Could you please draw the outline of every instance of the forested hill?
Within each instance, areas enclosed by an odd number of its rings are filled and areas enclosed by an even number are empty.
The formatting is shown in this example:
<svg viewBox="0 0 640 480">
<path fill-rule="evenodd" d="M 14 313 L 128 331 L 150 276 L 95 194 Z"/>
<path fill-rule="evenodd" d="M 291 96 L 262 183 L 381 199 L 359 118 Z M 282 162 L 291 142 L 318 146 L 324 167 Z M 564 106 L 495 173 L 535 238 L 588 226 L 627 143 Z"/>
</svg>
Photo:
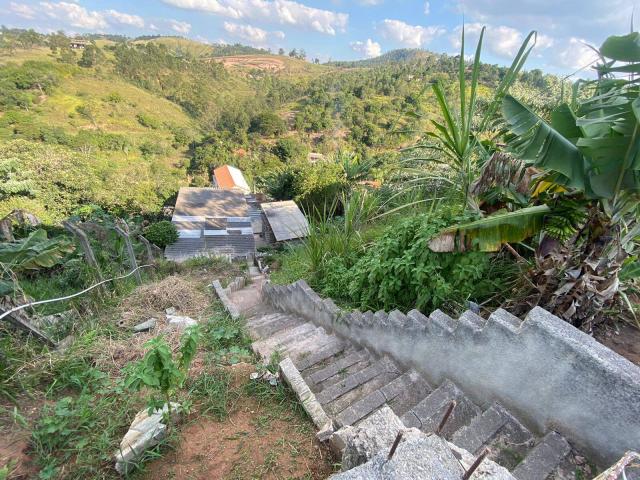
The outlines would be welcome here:
<svg viewBox="0 0 640 480">
<path fill-rule="evenodd" d="M 419 51 L 393 51 L 373 61 L 320 65 L 306 59 L 303 51 L 291 51 L 277 55 L 243 46 L 214 46 L 174 37 L 128 39 L 116 36 L 88 35 L 86 49 L 70 49 L 71 40 L 61 33 L 42 35 L 35 32 L 3 28 L 0 37 L 0 218 L 14 208 L 24 208 L 52 224 L 75 212 L 79 205 L 88 205 L 118 214 L 158 215 L 182 185 L 208 185 L 211 168 L 227 163 L 241 167 L 252 182 L 284 169 L 306 170 L 308 152 L 319 152 L 330 160 L 339 150 L 352 152 L 381 166 L 378 175 L 384 176 L 384 166 L 397 156 L 398 147 L 411 144 L 428 126 L 427 120 L 437 115 L 434 101 L 425 85 L 440 78 L 449 86 L 456 73 L 456 58 Z M 557 100 L 558 79 L 536 71 L 525 74 L 516 91 L 535 100 L 542 110 Z M 503 75 L 504 69 L 486 64 L 482 70 L 480 95 L 487 97 Z M 306 175 L 296 188 L 315 188 L 331 176 L 331 164 L 325 164 Z"/>
<path fill-rule="evenodd" d="M 369 67 L 383 65 L 393 63 L 414 62 L 427 59 L 438 55 L 423 49 L 396 49 L 373 58 L 354 61 L 336 61 L 330 62 L 330 65 L 345 67 Z"/>
</svg>

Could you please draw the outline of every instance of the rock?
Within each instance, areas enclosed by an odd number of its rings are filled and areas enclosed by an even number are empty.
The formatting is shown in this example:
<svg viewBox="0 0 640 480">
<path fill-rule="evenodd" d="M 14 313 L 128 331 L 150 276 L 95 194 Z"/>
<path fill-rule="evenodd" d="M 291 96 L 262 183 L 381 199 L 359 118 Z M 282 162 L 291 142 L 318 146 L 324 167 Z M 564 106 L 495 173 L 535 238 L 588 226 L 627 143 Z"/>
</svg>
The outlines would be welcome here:
<svg viewBox="0 0 640 480">
<path fill-rule="evenodd" d="M 167 403 L 162 410 L 156 408 L 150 416 L 148 409 L 138 412 L 128 431 L 123 438 L 120 444 L 119 450 L 115 454 L 115 469 L 122 475 L 126 475 L 135 464 L 139 457 L 147 450 L 160 443 L 166 434 L 167 427 L 163 420 L 163 415 L 169 411 Z M 178 421 L 180 404 L 171 402 L 171 414 L 172 422 Z"/>
<path fill-rule="evenodd" d="M 157 319 L 153 318 L 150 318 L 150 319 L 146 321 L 134 326 L 133 329 L 136 333 L 149 331 L 155 328 L 157 324 Z"/>
<path fill-rule="evenodd" d="M 170 307 L 165 310 L 165 312 L 167 316 L 172 315 L 176 315 L 177 313 L 177 311 L 175 307 Z"/>
<path fill-rule="evenodd" d="M 254 372 L 250 374 L 250 379 L 254 381 L 262 380 L 268 383 L 273 386 L 277 386 L 279 379 L 279 374 L 274 374 L 267 370 L 263 372 Z"/>
<path fill-rule="evenodd" d="M 342 428 L 333 434 L 329 441 L 335 452 L 343 451 L 342 460 L 342 470 L 345 471 L 367 462 L 376 454 L 381 451 L 389 451 L 399 431 L 405 431 L 405 426 L 389 406 L 385 405 L 355 427 L 348 426 Z"/>
<path fill-rule="evenodd" d="M 458 461 L 449 448 L 445 440 L 435 435 L 428 436 L 424 435 L 411 435 L 408 439 L 401 441 L 392 459 L 387 461 L 388 451 L 380 452 L 366 463 L 350 470 L 329 477 L 333 480 L 374 480 L 378 479 L 392 480 L 411 479 L 434 480 L 459 480 L 464 472 Z"/>
<path fill-rule="evenodd" d="M 173 326 L 179 329 L 184 329 L 198 324 L 198 322 L 190 317 L 185 316 L 169 315 L 168 313 L 167 318 L 169 325 Z"/>
</svg>

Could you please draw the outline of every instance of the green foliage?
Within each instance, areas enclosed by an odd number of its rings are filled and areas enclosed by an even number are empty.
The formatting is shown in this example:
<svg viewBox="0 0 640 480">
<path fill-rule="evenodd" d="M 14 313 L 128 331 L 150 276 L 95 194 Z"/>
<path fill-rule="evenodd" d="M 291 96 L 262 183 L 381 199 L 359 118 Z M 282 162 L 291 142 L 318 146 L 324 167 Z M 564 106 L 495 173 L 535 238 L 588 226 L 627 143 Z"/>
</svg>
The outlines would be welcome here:
<svg viewBox="0 0 640 480">
<path fill-rule="evenodd" d="M 281 161 L 287 163 L 298 160 L 306 160 L 308 153 L 308 148 L 299 141 L 292 137 L 284 137 L 277 140 L 272 150 L 273 154 L 277 156 Z"/>
<path fill-rule="evenodd" d="M 34 231 L 25 238 L 14 242 L 8 242 L 0 244 L 0 264 L 4 267 L 17 272 L 28 270 L 37 270 L 45 268 L 50 268 L 57 264 L 63 259 L 66 254 L 71 253 L 74 249 L 74 245 L 67 237 L 59 236 L 48 240 L 46 230 L 39 229 Z"/>
<path fill-rule="evenodd" d="M 293 199 L 301 204 L 302 208 L 311 214 L 322 211 L 327 207 L 333 204 L 340 195 L 346 186 L 346 179 L 341 165 L 333 163 L 327 163 L 309 164 L 305 162 L 296 162 L 281 167 L 259 178 L 257 184 L 276 200 L 288 200 Z"/>
<path fill-rule="evenodd" d="M 143 359 L 127 368 L 127 377 L 124 385 L 132 390 L 139 391 L 144 387 L 152 389 L 161 395 L 161 399 L 157 399 L 152 396 L 149 400 L 149 409 L 162 408 L 162 404 L 169 403 L 171 395 L 175 394 L 176 390 L 181 387 L 187 377 L 188 368 L 197 351 L 197 347 L 200 336 L 200 329 L 196 326 L 187 328 L 181 339 L 181 345 L 177 359 L 174 359 L 171 349 L 162 336 L 157 337 L 144 344 L 148 350 Z"/>
<path fill-rule="evenodd" d="M 228 415 L 231 399 L 230 385 L 231 383 L 231 374 L 226 370 L 220 369 L 210 373 L 203 373 L 188 383 L 188 388 L 190 397 L 201 402 L 199 406 L 199 413 L 205 416 L 211 416 L 219 421 L 223 421 Z"/>
<path fill-rule="evenodd" d="M 445 226 L 459 219 L 442 215 L 421 215 L 404 220 L 388 228 L 381 238 L 363 252 L 352 266 L 336 261 L 328 278 L 337 277 L 340 289 L 347 285 L 341 278 L 348 274 L 348 289 L 344 291 L 357 306 L 364 309 L 381 309 L 389 310 L 396 308 L 406 311 L 415 308 L 428 313 L 449 303 L 461 305 L 469 299 L 480 303 L 505 288 L 506 279 L 491 273 L 494 260 L 488 255 L 476 252 L 460 254 L 444 254 L 432 252 L 428 247 L 429 240 Z"/>
<path fill-rule="evenodd" d="M 205 349 L 212 352 L 214 361 L 217 363 L 234 365 L 242 361 L 248 361 L 251 357 L 250 348 L 251 340 L 247 335 L 242 325 L 239 321 L 232 319 L 228 314 L 218 314 L 209 319 L 205 326 L 202 338 L 202 342 Z"/>
<path fill-rule="evenodd" d="M 268 111 L 270 112 L 264 112 L 258 115 L 251 120 L 249 128 L 249 132 L 254 132 L 266 136 L 277 136 L 287 131 L 286 123 L 275 113 Z"/>
<path fill-rule="evenodd" d="M 83 50 L 80 60 L 78 61 L 78 65 L 85 68 L 94 67 L 104 62 L 105 61 L 105 57 L 104 53 L 98 46 L 93 43 L 87 45 Z"/>
<path fill-rule="evenodd" d="M 151 242 L 161 248 L 163 248 L 176 242 L 179 236 L 175 226 L 171 221 L 164 221 L 156 222 L 145 229 L 145 237 Z"/>
<path fill-rule="evenodd" d="M 144 113 L 140 113 L 135 117 L 142 126 L 156 130 L 156 129 L 160 128 L 161 124 L 159 120 L 152 116 Z"/>
</svg>

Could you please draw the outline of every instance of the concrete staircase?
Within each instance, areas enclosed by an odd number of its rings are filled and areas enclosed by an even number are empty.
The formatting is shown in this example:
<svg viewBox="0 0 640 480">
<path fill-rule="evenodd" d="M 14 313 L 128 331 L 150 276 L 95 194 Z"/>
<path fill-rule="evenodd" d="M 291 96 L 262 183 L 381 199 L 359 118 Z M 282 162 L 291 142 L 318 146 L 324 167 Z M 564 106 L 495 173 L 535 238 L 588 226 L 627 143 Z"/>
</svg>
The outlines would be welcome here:
<svg viewBox="0 0 640 480">
<path fill-rule="evenodd" d="M 379 357 L 367 350 L 327 332 L 322 328 L 295 315 L 281 312 L 268 305 L 261 303 L 258 292 L 253 296 L 240 292 L 229 294 L 230 301 L 234 303 L 234 296 L 240 296 L 245 300 L 237 307 L 245 318 L 248 331 L 254 340 L 253 350 L 267 362 L 274 358 L 289 358 L 296 371 L 287 375 L 300 378 L 297 386 L 293 386 L 320 430 L 329 428 L 333 431 L 345 426 L 356 425 L 387 404 L 407 427 L 415 427 L 428 434 L 437 430 L 447 410 L 453 405 L 451 413 L 438 435 L 475 455 L 489 448 L 489 458 L 510 471 L 518 480 L 573 479 L 574 463 L 570 462 L 571 446 L 562 436 L 552 431 L 541 437 L 537 437 L 506 409 L 499 404 L 480 406 L 452 382 L 446 379 L 439 385 L 431 385 L 417 371 L 405 368 L 387 357 Z M 332 426 L 322 425 L 328 417 Z M 247 303 L 246 298 L 254 298 L 253 302 Z"/>
</svg>

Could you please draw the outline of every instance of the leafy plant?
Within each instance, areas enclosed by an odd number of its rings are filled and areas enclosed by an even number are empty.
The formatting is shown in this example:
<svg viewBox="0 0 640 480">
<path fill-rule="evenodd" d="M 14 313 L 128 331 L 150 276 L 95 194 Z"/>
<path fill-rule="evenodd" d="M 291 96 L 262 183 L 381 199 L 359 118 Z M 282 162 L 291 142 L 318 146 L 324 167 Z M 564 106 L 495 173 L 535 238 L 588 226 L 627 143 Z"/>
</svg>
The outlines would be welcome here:
<svg viewBox="0 0 640 480">
<path fill-rule="evenodd" d="M 153 224 L 146 228 L 144 233 L 147 240 L 161 248 L 163 248 L 176 242 L 179 237 L 176 227 L 172 222 L 164 220 Z"/>
<path fill-rule="evenodd" d="M 200 335 L 199 327 L 195 326 L 187 329 L 181 339 L 181 344 L 178 356 L 175 360 L 171 349 L 163 337 L 159 336 L 151 340 L 144 345 L 149 349 L 143 359 L 129 367 L 125 383 L 125 387 L 138 391 L 146 387 L 159 394 L 161 398 L 157 399 L 153 394 L 149 399 L 149 410 L 162 409 L 163 405 L 170 405 L 170 399 L 183 384 L 186 378 L 189 366 L 197 351 L 197 346 Z"/>
<path fill-rule="evenodd" d="M 407 172 L 414 176 L 413 183 L 434 180 L 445 182 L 458 190 L 462 195 L 465 207 L 473 211 L 478 211 L 476 199 L 472 196 L 472 187 L 481 166 L 488 158 L 488 153 L 480 141 L 480 135 L 485 133 L 490 122 L 494 118 L 501 101 L 517 77 L 535 44 L 536 32 L 531 32 L 525 39 L 511 65 L 496 89 L 491 101 L 481 113 L 478 102 L 478 86 L 480 75 L 480 58 L 485 30 L 484 26 L 480 33 L 471 70 L 471 83 L 467 82 L 467 65 L 465 59 L 465 35 L 463 27 L 458 68 L 459 105 L 455 109 L 452 102 L 447 96 L 444 85 L 439 80 L 432 84 L 432 89 L 442 117 L 442 121 L 430 120 L 434 130 L 426 132 L 426 140 L 408 149 L 436 152 L 436 157 L 413 157 L 406 161 L 411 164 L 429 163 L 433 162 L 447 165 L 453 173 L 453 177 L 425 175 L 419 167 L 413 167 Z M 474 118 L 480 113 L 480 119 Z M 529 45 L 533 37 L 533 44 Z"/>
<path fill-rule="evenodd" d="M 567 319 L 586 328 L 603 317 L 606 307 L 611 307 L 624 296 L 619 285 L 619 273 L 624 259 L 636 249 L 635 240 L 640 230 L 637 220 L 640 204 L 640 177 L 637 172 L 640 154 L 640 89 L 635 80 L 614 77 L 620 73 L 640 74 L 640 53 L 637 47 L 640 35 L 636 32 L 622 37 L 608 37 L 598 52 L 602 62 L 596 68 L 600 76 L 598 80 L 575 85 L 592 93 L 589 97 L 574 96 L 573 104 L 563 103 L 553 111 L 549 123 L 508 94 L 503 101 L 503 114 L 509 130 L 508 145 L 514 155 L 541 171 L 536 180 L 534 194 L 543 204 L 492 216 L 467 224 L 458 225 L 445 231 L 438 241 L 444 241 L 447 236 L 452 239 L 446 249 L 460 248 L 474 245 L 483 250 L 497 250 L 503 243 L 521 241 L 541 232 L 537 260 L 539 268 L 534 277 L 538 293 L 535 300 Z"/>
</svg>

